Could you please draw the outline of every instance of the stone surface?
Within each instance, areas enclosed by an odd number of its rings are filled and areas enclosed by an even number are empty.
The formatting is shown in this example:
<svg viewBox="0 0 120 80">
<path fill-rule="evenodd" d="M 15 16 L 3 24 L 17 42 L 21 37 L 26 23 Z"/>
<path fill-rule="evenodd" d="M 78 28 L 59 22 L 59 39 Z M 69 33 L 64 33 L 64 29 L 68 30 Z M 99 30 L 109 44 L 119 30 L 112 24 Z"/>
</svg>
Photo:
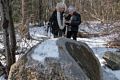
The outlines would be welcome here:
<svg viewBox="0 0 120 80">
<path fill-rule="evenodd" d="M 93 51 L 85 44 L 81 42 L 77 42 L 73 40 L 61 38 L 57 40 L 58 51 L 59 53 L 59 57 L 58 59 L 50 57 L 46 57 L 44 62 L 40 62 L 33 59 L 32 60 L 31 54 L 34 54 L 34 51 L 37 46 L 33 48 L 20 59 L 13 65 L 12 65 L 9 76 L 9 80 L 102 80 L 102 78 L 100 64 L 98 61 L 98 60 L 93 53 Z M 50 54 L 52 54 L 51 52 Z"/>
<path fill-rule="evenodd" d="M 5 72 L 4 71 L 4 67 L 0 61 L 0 76 L 2 76 Z"/>
<path fill-rule="evenodd" d="M 102 79 L 101 74 L 101 69 L 100 64 L 98 60 L 94 54 L 91 48 L 88 48 L 90 47 L 86 44 L 82 42 L 76 42 L 72 40 L 65 39 L 61 39 L 58 41 L 59 45 L 63 46 L 64 44 L 66 48 L 66 49 L 68 52 L 74 59 L 79 65 L 86 74 L 90 79 L 91 80 L 101 80 Z"/>
<path fill-rule="evenodd" d="M 120 70 L 120 52 L 112 52 L 108 51 L 107 53 L 106 51 L 103 57 L 107 63 L 106 65 L 112 69 L 113 70 Z"/>
</svg>

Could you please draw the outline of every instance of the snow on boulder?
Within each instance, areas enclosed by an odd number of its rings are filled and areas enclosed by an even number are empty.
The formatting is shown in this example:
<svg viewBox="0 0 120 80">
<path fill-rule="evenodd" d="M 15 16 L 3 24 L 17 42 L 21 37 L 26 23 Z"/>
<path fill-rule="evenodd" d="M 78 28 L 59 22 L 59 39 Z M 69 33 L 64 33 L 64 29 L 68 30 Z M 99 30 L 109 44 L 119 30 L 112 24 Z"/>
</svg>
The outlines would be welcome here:
<svg viewBox="0 0 120 80">
<path fill-rule="evenodd" d="M 9 80 L 101 80 L 102 78 L 100 64 L 90 48 L 85 44 L 81 42 L 77 42 L 73 40 L 64 38 L 59 38 L 61 39 L 50 39 L 43 42 L 39 44 L 34 47 L 20 59 L 16 63 L 12 65 L 9 76 Z"/>
<path fill-rule="evenodd" d="M 44 62 L 46 57 L 48 57 L 57 58 L 55 59 L 59 58 L 58 48 L 56 44 L 56 39 L 52 39 L 54 40 L 48 40 L 44 42 L 37 46 L 35 50 L 34 49 L 34 54 L 31 54 L 32 58 L 35 60 L 39 61 L 40 62 Z"/>
</svg>

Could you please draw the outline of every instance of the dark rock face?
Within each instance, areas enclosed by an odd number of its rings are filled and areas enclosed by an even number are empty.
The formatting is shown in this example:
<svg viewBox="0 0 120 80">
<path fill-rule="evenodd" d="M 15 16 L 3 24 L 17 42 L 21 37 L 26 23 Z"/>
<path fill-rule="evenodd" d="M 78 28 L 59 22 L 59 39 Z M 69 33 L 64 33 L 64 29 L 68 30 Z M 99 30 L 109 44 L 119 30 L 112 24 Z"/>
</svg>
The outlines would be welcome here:
<svg viewBox="0 0 120 80">
<path fill-rule="evenodd" d="M 72 56 L 77 63 L 78 65 L 79 63 L 79 65 L 85 73 L 90 79 L 91 80 L 101 80 L 101 71 L 100 64 L 98 60 L 95 56 L 93 52 L 87 45 L 87 44 L 80 42 L 75 42 L 71 40 L 72 41 L 63 39 L 60 41 L 58 42 L 60 43 L 64 43 L 63 46 L 65 44 L 66 49 L 71 56 Z"/>
<path fill-rule="evenodd" d="M 4 73 L 5 75 L 5 68 L 0 61 L 0 75 L 1 77 Z"/>
<path fill-rule="evenodd" d="M 92 51 L 86 44 L 78 42 L 68 39 L 61 38 L 56 41 L 56 42 L 58 49 L 59 58 L 50 57 L 46 57 L 44 61 L 45 62 L 36 61 L 30 56 L 34 54 L 34 51 L 38 45 L 37 46 L 33 48 L 17 62 L 12 66 L 10 71 L 9 80 L 99 80 L 103 79 L 101 77 L 100 65 L 98 61 L 94 55 Z M 41 45 L 40 43 L 39 45 Z M 50 54 L 52 54 L 51 52 Z"/>
<path fill-rule="evenodd" d="M 109 51 L 104 53 L 106 54 L 102 57 L 106 60 L 107 64 L 105 64 L 113 70 L 120 70 L 120 52 L 111 52 Z"/>
</svg>

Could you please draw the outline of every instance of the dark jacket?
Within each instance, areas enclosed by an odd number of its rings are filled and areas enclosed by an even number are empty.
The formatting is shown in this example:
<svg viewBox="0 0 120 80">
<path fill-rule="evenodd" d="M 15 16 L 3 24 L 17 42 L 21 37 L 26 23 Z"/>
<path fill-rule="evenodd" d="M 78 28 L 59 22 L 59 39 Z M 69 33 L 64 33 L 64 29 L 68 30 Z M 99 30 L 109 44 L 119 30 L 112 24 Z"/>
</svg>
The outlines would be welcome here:
<svg viewBox="0 0 120 80">
<path fill-rule="evenodd" d="M 57 20 L 57 11 L 55 10 L 49 20 L 50 26 L 53 27 L 51 28 L 55 30 L 59 29 L 59 26 Z M 62 21 L 63 18 L 63 13 L 60 14 L 61 20 L 62 22 L 63 20 Z"/>
<path fill-rule="evenodd" d="M 70 15 L 69 15 L 65 18 L 68 22 L 71 18 L 72 17 L 71 23 L 69 25 L 68 23 L 65 25 L 71 26 L 71 31 L 78 31 L 79 26 L 81 22 L 81 17 L 79 13 L 75 12 L 74 12 L 72 16 Z"/>
</svg>

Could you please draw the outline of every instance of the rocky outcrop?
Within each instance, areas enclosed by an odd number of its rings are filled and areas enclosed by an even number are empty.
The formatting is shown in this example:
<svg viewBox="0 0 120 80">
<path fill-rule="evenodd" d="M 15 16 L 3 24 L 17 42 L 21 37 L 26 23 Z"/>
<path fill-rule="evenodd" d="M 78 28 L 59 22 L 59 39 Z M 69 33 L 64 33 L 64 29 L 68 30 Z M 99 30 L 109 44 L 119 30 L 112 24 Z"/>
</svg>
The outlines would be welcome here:
<svg viewBox="0 0 120 80">
<path fill-rule="evenodd" d="M 4 73 L 5 75 L 5 68 L 0 61 L 0 75 L 1 77 Z"/>
<path fill-rule="evenodd" d="M 103 57 L 105 60 L 107 64 L 105 64 L 113 70 L 120 70 L 120 52 L 112 52 L 108 51 L 107 53 L 106 51 Z"/>
<path fill-rule="evenodd" d="M 77 63 L 78 65 L 79 63 L 79 65 L 85 73 L 90 79 L 91 80 L 101 80 L 102 79 L 101 74 L 100 64 L 98 60 L 95 56 L 91 48 L 88 48 L 90 47 L 86 44 L 81 42 L 76 42 L 71 40 L 65 39 L 60 39 L 58 42 L 61 47 L 62 45 L 64 50 L 66 47 L 66 51 L 68 51 L 68 52 Z"/>
<path fill-rule="evenodd" d="M 43 46 L 41 45 L 43 44 L 38 44 L 37 46 L 33 48 L 20 59 L 14 64 L 12 65 L 9 76 L 8 80 L 100 80 L 102 79 L 101 72 L 100 64 L 98 60 L 94 55 L 92 50 L 85 44 L 81 42 L 77 42 L 69 39 L 59 38 L 61 39 L 56 40 L 56 47 L 58 48 L 52 49 L 55 47 L 47 46 L 50 43 L 46 41 L 45 40 L 43 47 L 50 50 L 53 49 L 56 53 L 58 50 L 58 56 L 54 57 L 51 55 L 55 54 L 50 52 L 48 54 L 52 54 L 48 56 L 47 55 L 46 53 L 42 53 L 41 55 L 42 50 L 37 52 L 38 56 L 36 56 L 34 59 L 32 55 L 35 55 L 36 53 L 36 48 Z M 39 58 L 40 56 L 42 59 L 40 61 L 36 59 L 35 58 Z M 57 51 L 54 49 L 58 49 Z M 45 47 L 46 45 L 47 47 L 47 48 Z M 52 40 L 51 41 L 52 43 Z"/>
</svg>

